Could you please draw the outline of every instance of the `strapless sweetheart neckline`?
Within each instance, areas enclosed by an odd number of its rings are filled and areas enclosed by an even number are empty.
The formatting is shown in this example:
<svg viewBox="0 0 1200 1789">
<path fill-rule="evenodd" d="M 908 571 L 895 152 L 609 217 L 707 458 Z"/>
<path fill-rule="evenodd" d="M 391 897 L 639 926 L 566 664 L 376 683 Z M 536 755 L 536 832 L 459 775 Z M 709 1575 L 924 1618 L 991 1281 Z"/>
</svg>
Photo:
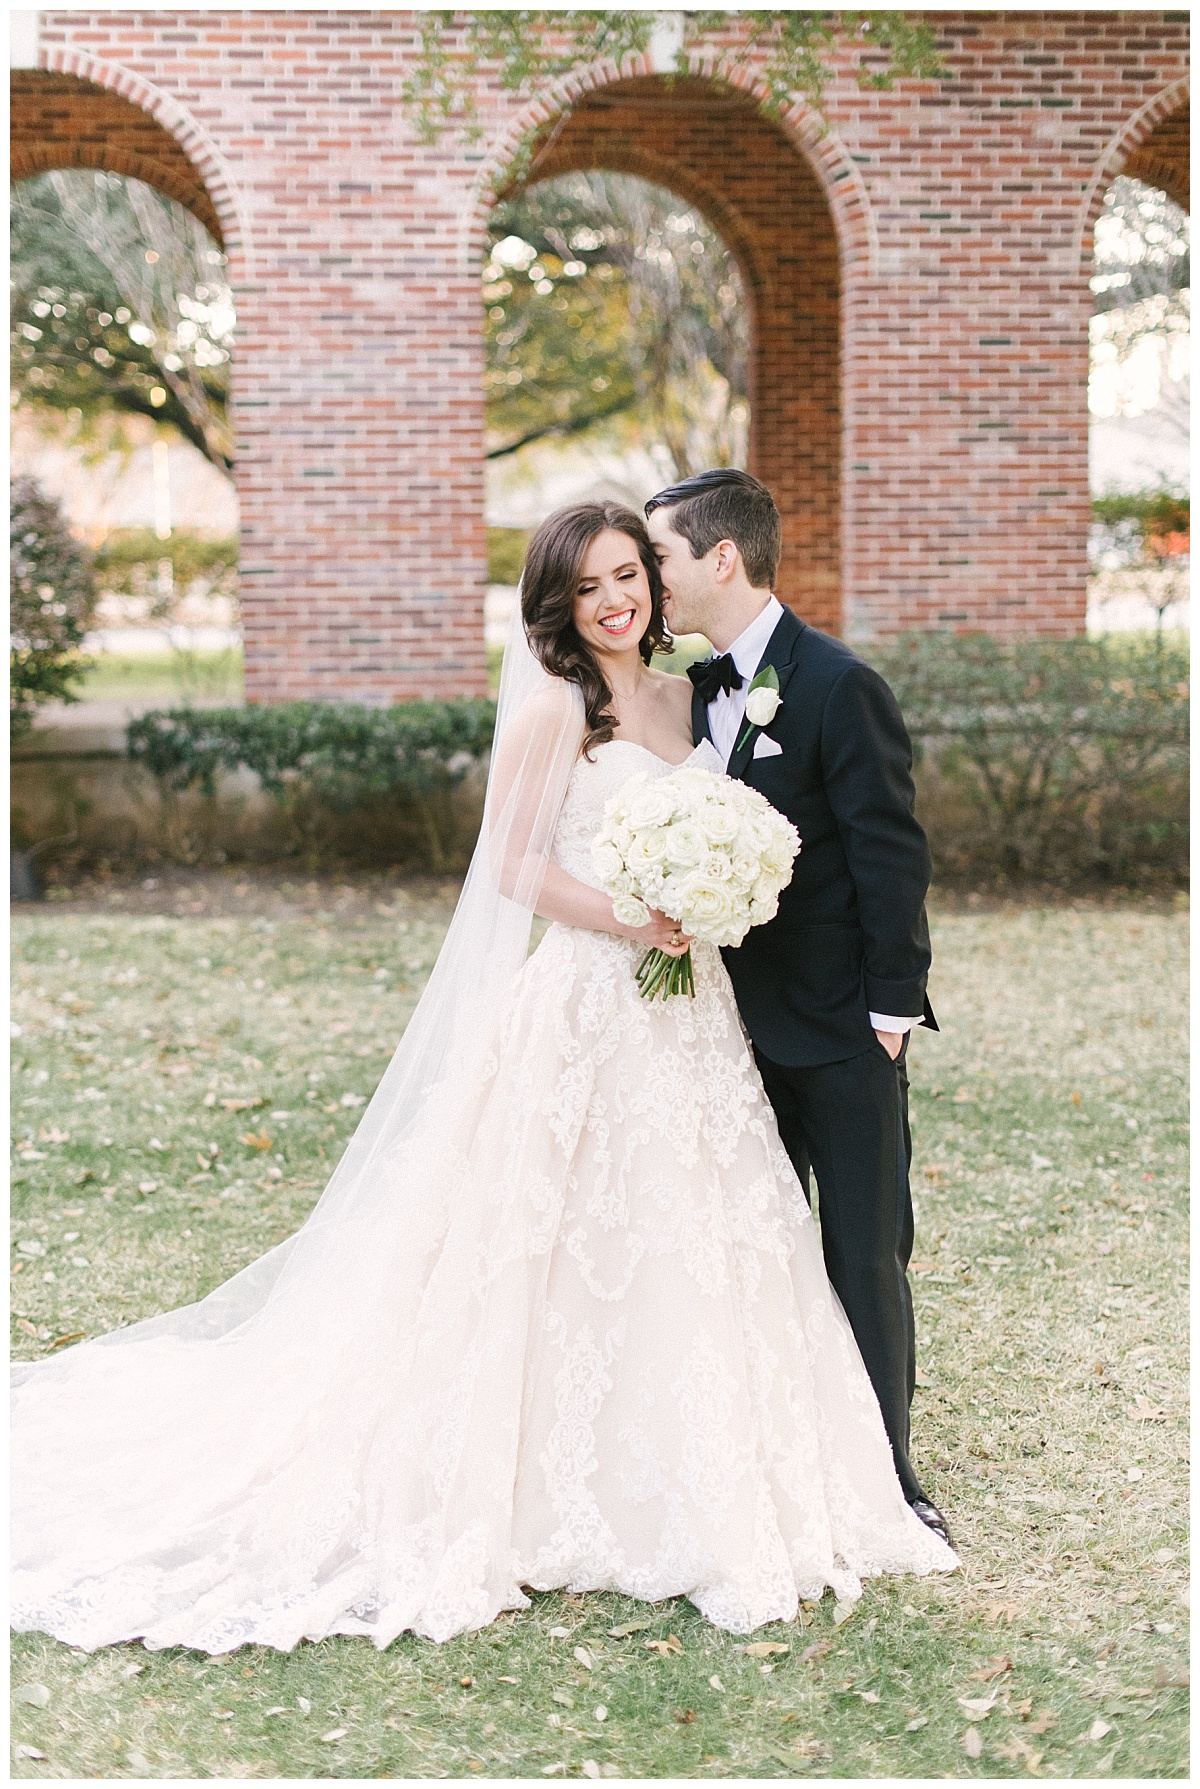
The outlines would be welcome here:
<svg viewBox="0 0 1200 1789">
<path fill-rule="evenodd" d="M 668 760 L 638 742 L 615 738 L 604 743 L 608 745 L 621 745 L 643 752 L 672 769 L 682 768 L 694 758 L 706 742 L 702 741 L 693 746 L 692 750 L 683 760 L 675 761 Z"/>
</svg>

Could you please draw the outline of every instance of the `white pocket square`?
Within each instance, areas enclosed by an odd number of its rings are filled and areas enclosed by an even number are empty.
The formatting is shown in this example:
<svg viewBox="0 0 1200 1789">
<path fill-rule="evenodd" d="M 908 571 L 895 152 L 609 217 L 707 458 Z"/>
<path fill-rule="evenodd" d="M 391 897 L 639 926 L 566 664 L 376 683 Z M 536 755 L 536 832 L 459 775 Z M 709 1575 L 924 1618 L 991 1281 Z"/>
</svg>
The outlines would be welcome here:
<svg viewBox="0 0 1200 1789">
<path fill-rule="evenodd" d="M 755 743 L 752 755 L 755 759 L 782 754 L 783 749 L 781 745 L 764 733 L 760 733 Z"/>
</svg>

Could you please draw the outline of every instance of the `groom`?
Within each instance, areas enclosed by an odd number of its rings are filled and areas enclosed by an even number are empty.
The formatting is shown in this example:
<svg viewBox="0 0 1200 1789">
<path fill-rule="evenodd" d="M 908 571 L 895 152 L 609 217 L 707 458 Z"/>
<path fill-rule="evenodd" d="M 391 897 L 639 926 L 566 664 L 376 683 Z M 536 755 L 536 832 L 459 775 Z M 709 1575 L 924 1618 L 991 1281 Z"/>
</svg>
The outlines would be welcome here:
<svg viewBox="0 0 1200 1789">
<path fill-rule="evenodd" d="M 799 621 L 772 593 L 781 547 L 780 517 L 768 489 L 744 471 L 716 468 L 656 494 L 645 507 L 664 585 L 664 614 L 672 634 L 702 633 L 719 655 L 691 668 L 694 739 L 710 738 L 733 774 L 757 789 L 798 828 L 803 845 L 776 917 L 722 953 L 785 1146 L 807 1193 L 810 1167 L 816 1174 L 823 1253 L 831 1282 L 844 1306 L 878 1398 L 905 1497 L 926 1525 L 948 1539 L 944 1517 L 923 1492 L 909 1460 L 909 1412 L 915 1381 L 914 1319 L 907 1269 L 913 1241 L 906 1059 L 909 1030 L 919 1024 L 938 1029 L 924 990 L 931 957 L 924 902 L 931 866 L 925 836 L 915 818 L 910 744 L 896 701 L 883 679 L 841 642 Z"/>
</svg>

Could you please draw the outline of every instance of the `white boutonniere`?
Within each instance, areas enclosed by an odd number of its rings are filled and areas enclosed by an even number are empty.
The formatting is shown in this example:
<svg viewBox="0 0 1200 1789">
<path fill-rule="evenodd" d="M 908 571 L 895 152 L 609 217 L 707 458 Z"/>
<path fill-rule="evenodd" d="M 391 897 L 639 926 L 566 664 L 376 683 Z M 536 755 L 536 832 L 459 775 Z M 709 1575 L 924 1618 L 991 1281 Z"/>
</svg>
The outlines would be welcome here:
<svg viewBox="0 0 1200 1789">
<path fill-rule="evenodd" d="M 773 666 L 767 666 L 754 677 L 747 693 L 745 715 L 748 724 L 735 749 L 740 750 L 754 729 L 766 727 L 774 718 L 781 704 L 778 673 Z"/>
</svg>

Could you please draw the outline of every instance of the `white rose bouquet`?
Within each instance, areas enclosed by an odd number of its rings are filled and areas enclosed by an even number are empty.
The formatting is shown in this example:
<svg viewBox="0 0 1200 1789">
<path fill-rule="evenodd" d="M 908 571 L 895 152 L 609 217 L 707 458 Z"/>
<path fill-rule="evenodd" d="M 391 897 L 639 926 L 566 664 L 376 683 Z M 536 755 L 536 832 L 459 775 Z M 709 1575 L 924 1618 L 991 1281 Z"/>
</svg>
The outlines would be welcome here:
<svg viewBox="0 0 1200 1789">
<path fill-rule="evenodd" d="M 775 917 L 780 890 L 788 884 L 801 842 L 796 830 L 762 795 L 743 782 L 697 768 L 682 767 L 667 776 L 634 775 L 606 805 L 604 825 L 592 845 L 592 861 L 606 891 L 612 895 L 616 918 L 635 927 L 649 922 L 651 907 L 679 921 L 681 930 L 718 946 L 738 946 L 750 928 Z M 652 948 L 638 965 L 637 978 L 643 997 L 695 992 L 690 950 L 677 958 Z"/>
</svg>

